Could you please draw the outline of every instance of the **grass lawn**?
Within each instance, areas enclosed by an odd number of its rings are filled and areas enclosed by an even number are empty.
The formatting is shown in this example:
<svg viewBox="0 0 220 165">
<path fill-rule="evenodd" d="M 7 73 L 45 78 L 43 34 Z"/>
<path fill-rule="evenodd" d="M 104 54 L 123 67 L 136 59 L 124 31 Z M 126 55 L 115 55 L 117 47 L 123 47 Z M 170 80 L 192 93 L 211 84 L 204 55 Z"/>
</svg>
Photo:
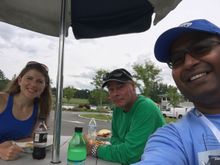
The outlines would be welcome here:
<svg viewBox="0 0 220 165">
<path fill-rule="evenodd" d="M 88 99 L 73 98 L 72 97 L 69 101 L 65 98 L 63 98 L 62 101 L 63 104 L 68 105 L 72 105 L 85 104 L 89 104 L 89 103 Z M 54 103 L 55 103 L 56 98 L 54 97 L 52 98 Z"/>
<path fill-rule="evenodd" d="M 109 120 L 107 121 L 111 120 L 111 116 L 110 115 L 100 114 L 82 114 L 81 116 L 89 118 L 94 118 L 100 120 Z"/>
<path fill-rule="evenodd" d="M 86 99 L 72 98 L 68 101 L 66 98 L 63 98 L 63 103 L 66 104 L 71 104 L 69 105 L 78 104 L 89 104 L 89 101 Z"/>
<path fill-rule="evenodd" d="M 171 118 L 167 117 L 165 118 L 166 122 L 167 123 L 174 122 L 178 119 L 174 118 Z"/>
</svg>

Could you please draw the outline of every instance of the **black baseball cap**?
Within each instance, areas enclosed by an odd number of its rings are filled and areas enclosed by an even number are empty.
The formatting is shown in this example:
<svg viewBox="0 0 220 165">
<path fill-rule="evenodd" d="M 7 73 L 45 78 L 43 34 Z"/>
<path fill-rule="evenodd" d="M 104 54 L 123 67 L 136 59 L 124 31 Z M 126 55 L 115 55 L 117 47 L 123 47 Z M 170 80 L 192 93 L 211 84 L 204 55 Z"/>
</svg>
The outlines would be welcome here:
<svg viewBox="0 0 220 165">
<path fill-rule="evenodd" d="M 116 69 L 109 73 L 106 73 L 106 74 L 103 79 L 102 89 L 103 88 L 107 85 L 107 83 L 110 81 L 116 81 L 118 82 L 125 83 L 129 81 L 133 81 L 132 76 L 126 69 L 122 68 L 118 69 Z"/>
</svg>

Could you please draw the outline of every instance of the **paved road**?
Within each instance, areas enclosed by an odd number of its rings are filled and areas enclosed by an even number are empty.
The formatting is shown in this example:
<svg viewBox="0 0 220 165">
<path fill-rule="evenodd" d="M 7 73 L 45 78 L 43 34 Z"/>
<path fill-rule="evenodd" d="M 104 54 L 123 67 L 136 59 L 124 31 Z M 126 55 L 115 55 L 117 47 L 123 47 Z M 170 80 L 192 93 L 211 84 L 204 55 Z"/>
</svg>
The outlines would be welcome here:
<svg viewBox="0 0 220 165">
<path fill-rule="evenodd" d="M 83 127 L 83 132 L 86 133 L 87 133 L 87 126 L 90 120 L 85 118 L 79 117 L 79 114 L 81 114 L 84 112 L 75 112 L 63 111 L 62 114 L 61 131 L 61 135 L 70 136 L 74 132 L 74 128 L 78 126 Z M 97 131 L 103 128 L 111 129 L 111 123 L 109 122 L 96 120 L 97 126 Z M 54 114 L 52 111 L 51 115 L 51 119 L 49 125 L 49 134 L 53 134 L 54 115 Z"/>
</svg>

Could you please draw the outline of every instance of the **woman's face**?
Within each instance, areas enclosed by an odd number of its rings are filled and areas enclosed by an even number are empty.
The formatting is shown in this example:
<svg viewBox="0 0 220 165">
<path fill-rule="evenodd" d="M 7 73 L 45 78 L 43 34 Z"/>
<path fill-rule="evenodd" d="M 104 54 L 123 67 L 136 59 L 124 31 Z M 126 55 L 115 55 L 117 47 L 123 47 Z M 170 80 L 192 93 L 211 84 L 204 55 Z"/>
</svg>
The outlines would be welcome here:
<svg viewBox="0 0 220 165">
<path fill-rule="evenodd" d="M 18 81 L 19 87 L 20 85 L 20 90 L 23 95 L 29 98 L 33 99 L 40 96 L 43 92 L 46 86 L 46 80 L 43 74 L 40 72 L 34 69 L 32 69 L 28 71 L 21 77 L 19 77 Z"/>
</svg>

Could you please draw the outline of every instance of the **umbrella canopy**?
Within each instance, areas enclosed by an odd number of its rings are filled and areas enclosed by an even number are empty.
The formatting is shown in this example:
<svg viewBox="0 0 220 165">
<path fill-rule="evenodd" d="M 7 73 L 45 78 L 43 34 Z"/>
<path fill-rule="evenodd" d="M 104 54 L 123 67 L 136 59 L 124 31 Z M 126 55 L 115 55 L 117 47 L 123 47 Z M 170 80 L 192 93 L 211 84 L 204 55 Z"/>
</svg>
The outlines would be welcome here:
<svg viewBox="0 0 220 165">
<path fill-rule="evenodd" d="M 129 33 L 138 32 L 142 32 L 150 28 L 151 22 L 151 17 L 153 13 L 153 7 L 149 1 L 145 0 L 91 0 L 72 0 L 71 5 L 71 14 L 73 31 L 76 38 L 94 38 L 113 35 Z"/>
<path fill-rule="evenodd" d="M 151 22 L 151 18 L 153 11 L 153 7 L 148 1 L 144 0 L 128 0 L 110 0 L 112 1 L 95 0 L 91 1 L 87 0 L 67 0 L 66 17 L 65 31 L 68 32 L 68 28 L 72 25 L 74 34 L 77 39 L 82 38 L 90 38 L 113 35 L 134 32 L 139 32 L 147 30 L 150 26 Z M 60 30 L 61 4 L 61 0 L 2 0 L 0 6 L 0 17 L 1 21 L 7 22 L 7 23 L 27 29 L 45 34 L 53 36 L 59 36 Z"/>
<path fill-rule="evenodd" d="M 71 25 L 76 39 L 85 38 L 95 38 L 99 37 L 145 31 L 151 27 L 151 18 L 154 11 L 156 13 L 155 24 L 163 18 L 173 9 L 174 9 L 181 0 L 106 0 L 66 0 L 67 5 L 66 10 L 65 32 L 68 32 L 68 29 Z M 0 20 L 7 23 L 30 30 L 52 36 L 59 36 L 60 32 L 61 4 L 62 0 L 1 0 L 0 7 Z"/>
<path fill-rule="evenodd" d="M 58 37 L 60 33 L 60 29 L 61 7 L 61 0 L 1 0 L 0 7 L 0 21 L 2 21 L 19 27 L 33 31 L 52 36 L 56 36 Z M 66 14 L 66 23 L 65 27 L 68 28 L 71 24 L 71 17 L 70 6 L 68 3 L 70 3 L 70 0 L 67 1 L 67 6 L 68 6 Z"/>
<path fill-rule="evenodd" d="M 54 122 L 54 134 L 52 158 L 52 163 L 59 163 L 60 130 L 61 120 L 62 99 L 63 81 L 63 71 L 64 39 L 67 35 L 68 29 L 71 25 L 76 39 L 85 38 L 92 38 L 138 32 L 142 32 L 150 28 L 151 24 L 151 18 L 154 11 L 156 16 L 155 17 L 154 24 L 155 24 L 165 17 L 168 13 L 176 7 L 181 0 L 107 0 L 51 0 L 1 0 L 0 7 L 0 21 L 2 21 L 16 26 L 30 30 L 48 35 L 61 37 L 60 38 L 59 48 L 57 86 L 55 119 Z"/>
</svg>

